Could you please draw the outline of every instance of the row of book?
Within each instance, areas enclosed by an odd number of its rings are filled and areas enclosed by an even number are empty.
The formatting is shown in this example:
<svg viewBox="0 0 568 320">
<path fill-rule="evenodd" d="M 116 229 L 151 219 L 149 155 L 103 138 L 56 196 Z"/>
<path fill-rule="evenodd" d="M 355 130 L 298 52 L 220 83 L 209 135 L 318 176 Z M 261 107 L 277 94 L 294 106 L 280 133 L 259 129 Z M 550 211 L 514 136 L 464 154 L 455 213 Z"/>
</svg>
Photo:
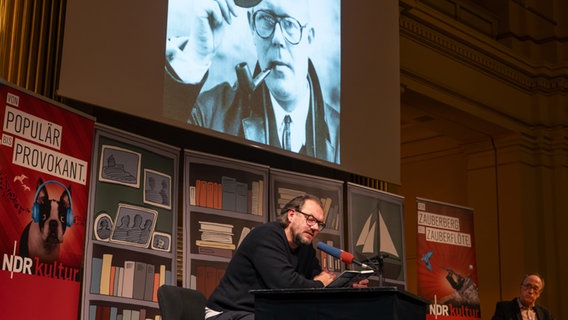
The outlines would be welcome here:
<svg viewBox="0 0 568 320">
<path fill-rule="evenodd" d="M 218 223 L 205 221 L 199 221 L 200 226 L 201 240 L 196 240 L 196 244 L 198 251 L 198 253 L 203 254 L 218 256 L 231 259 L 233 252 L 237 247 L 233 242 L 233 225 L 229 224 Z"/>
<path fill-rule="evenodd" d="M 341 260 L 338 259 L 328 254 L 322 250 L 318 250 L 320 255 L 319 257 L 320 261 L 320 264 L 324 270 L 327 269 L 327 270 L 332 272 L 341 271 Z M 334 247 L 334 242 L 331 240 L 327 240 L 329 241 L 326 241 L 327 245 Z"/>
<path fill-rule="evenodd" d="M 328 229 L 339 230 L 340 226 L 340 220 L 339 207 L 338 205 L 328 206 L 328 201 L 329 203 L 333 200 L 331 198 L 327 198 L 325 203 L 323 203 L 327 206 L 327 210 L 324 206 L 324 211 L 326 224 L 326 228 Z"/>
<path fill-rule="evenodd" d="M 338 204 L 332 205 L 333 199 L 329 197 L 323 197 L 319 200 L 321 200 L 324 213 L 324 220 L 327 224 L 326 228 L 330 229 L 339 230 L 340 217 Z M 288 202 L 298 196 L 306 194 L 306 192 L 290 188 L 279 187 L 277 188 L 278 194 L 278 212 L 280 212 Z"/>
<path fill-rule="evenodd" d="M 147 310 L 143 308 L 141 309 L 124 309 L 120 310 L 116 307 L 112 306 L 94 305 L 89 305 L 89 320 L 161 320 L 161 315 L 156 315 L 153 317 L 149 317 L 147 314 Z"/>
<path fill-rule="evenodd" d="M 102 258 L 97 257 L 93 257 L 92 261 L 90 293 L 122 297 L 157 302 L 157 289 L 162 285 L 166 283 L 171 283 L 171 270 L 167 270 L 165 264 L 156 265 L 139 261 L 126 261 L 122 264 L 113 263 L 113 254 L 103 254 Z"/>
<path fill-rule="evenodd" d="M 251 229 L 247 227 L 243 227 L 237 244 L 235 244 L 233 238 L 234 234 L 233 231 L 234 226 L 230 224 L 219 223 L 204 221 L 199 221 L 201 237 L 200 240 L 196 240 L 197 249 L 199 254 L 203 254 L 217 256 L 227 258 L 232 258 L 233 253 L 241 242 Z"/>
<path fill-rule="evenodd" d="M 210 298 L 209 297 L 218 285 L 225 272 L 225 268 L 218 268 L 211 266 L 196 266 L 196 275 L 191 275 L 191 288 L 195 289 L 199 291 L 204 294 L 206 298 Z"/>
<path fill-rule="evenodd" d="M 189 187 L 189 193 L 190 205 L 200 206 L 205 207 L 243 213 L 249 213 L 255 215 L 261 216 L 263 212 L 263 198 L 264 180 L 252 181 L 250 189 L 248 183 L 238 181 L 237 179 L 227 176 L 222 176 L 220 182 L 197 179 L 195 185 Z"/>
</svg>

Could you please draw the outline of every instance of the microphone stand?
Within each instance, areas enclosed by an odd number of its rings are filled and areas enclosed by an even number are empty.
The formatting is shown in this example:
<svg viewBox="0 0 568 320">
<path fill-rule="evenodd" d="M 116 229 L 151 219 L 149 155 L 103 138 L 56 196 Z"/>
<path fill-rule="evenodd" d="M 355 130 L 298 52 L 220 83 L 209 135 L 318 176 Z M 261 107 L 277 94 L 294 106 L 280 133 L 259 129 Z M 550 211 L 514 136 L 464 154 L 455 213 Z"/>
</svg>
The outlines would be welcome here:
<svg viewBox="0 0 568 320">
<path fill-rule="evenodd" d="M 380 253 L 379 252 L 378 259 L 378 271 L 379 283 L 379 287 L 383 287 L 384 285 L 384 259 L 385 255 Z"/>
<path fill-rule="evenodd" d="M 379 279 L 379 287 L 383 287 L 384 285 L 384 259 L 390 256 L 388 253 L 380 253 L 376 256 L 371 258 L 366 259 L 365 261 L 373 265 L 375 272 L 377 275 Z"/>
</svg>

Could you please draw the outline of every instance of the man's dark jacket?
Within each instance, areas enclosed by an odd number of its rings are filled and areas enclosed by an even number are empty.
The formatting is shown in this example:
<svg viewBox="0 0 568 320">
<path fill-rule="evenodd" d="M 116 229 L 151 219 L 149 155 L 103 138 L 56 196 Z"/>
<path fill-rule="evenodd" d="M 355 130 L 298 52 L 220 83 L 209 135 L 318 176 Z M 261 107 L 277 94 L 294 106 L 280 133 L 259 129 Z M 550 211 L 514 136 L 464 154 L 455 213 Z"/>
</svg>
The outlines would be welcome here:
<svg viewBox="0 0 568 320">
<path fill-rule="evenodd" d="M 497 303 L 495 311 L 492 320 L 523 320 L 521 312 L 517 298 L 512 299 L 514 300 L 508 301 L 502 301 Z M 552 320 L 554 319 L 550 312 L 544 307 L 539 305 L 535 305 L 534 310 L 537 316 L 537 320 Z"/>
<path fill-rule="evenodd" d="M 269 91 L 263 82 L 252 94 L 240 89 L 238 83 L 232 86 L 226 82 L 220 84 L 207 91 L 200 93 L 195 102 L 190 100 L 201 88 L 205 80 L 199 85 L 174 85 L 179 89 L 185 90 L 185 94 L 193 108 L 188 123 L 265 144 L 281 148 L 280 140 L 277 133 L 276 122 Z M 324 102 L 319 81 L 312 63 L 309 60 L 308 77 L 311 93 L 310 107 L 306 127 L 306 144 L 300 153 L 338 164 L 340 157 L 339 112 Z M 257 65 L 255 74 L 261 71 Z"/>
</svg>

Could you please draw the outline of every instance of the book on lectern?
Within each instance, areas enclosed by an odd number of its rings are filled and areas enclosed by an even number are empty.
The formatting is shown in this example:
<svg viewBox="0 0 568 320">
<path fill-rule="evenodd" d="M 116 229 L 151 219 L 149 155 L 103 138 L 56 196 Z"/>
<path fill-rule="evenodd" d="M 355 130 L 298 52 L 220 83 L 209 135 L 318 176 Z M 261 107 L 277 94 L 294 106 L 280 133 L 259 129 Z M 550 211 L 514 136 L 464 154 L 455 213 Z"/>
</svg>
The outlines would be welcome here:
<svg viewBox="0 0 568 320">
<path fill-rule="evenodd" d="M 339 275 L 329 284 L 325 287 L 328 288 L 351 287 L 353 283 L 355 283 L 367 278 L 374 274 L 374 270 L 345 270 Z"/>
</svg>

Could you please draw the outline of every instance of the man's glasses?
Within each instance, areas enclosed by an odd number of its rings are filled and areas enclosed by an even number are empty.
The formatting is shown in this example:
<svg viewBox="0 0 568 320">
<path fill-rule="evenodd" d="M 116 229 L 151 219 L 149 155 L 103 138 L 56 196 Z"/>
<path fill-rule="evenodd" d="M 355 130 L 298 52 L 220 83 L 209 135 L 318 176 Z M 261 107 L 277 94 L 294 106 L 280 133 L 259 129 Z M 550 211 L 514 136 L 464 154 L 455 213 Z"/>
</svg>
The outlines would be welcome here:
<svg viewBox="0 0 568 320">
<path fill-rule="evenodd" d="M 253 13 L 253 27 L 260 38 L 269 39 L 274 33 L 276 24 L 280 24 L 280 29 L 285 38 L 290 44 L 295 45 L 301 41 L 303 28 L 307 25 L 302 26 L 298 20 L 289 16 L 280 16 L 265 10 L 260 10 Z"/>
<path fill-rule="evenodd" d="M 540 291 L 540 287 L 531 285 L 532 284 L 523 284 L 522 286 L 526 291 L 530 291 L 532 289 L 533 291 L 538 293 Z"/>
<path fill-rule="evenodd" d="M 321 231 L 326 227 L 326 223 L 321 221 L 319 221 L 311 214 L 305 213 L 301 211 L 296 209 L 295 211 L 300 213 L 304 215 L 305 216 L 307 225 L 311 227 L 317 224 L 318 226 L 319 231 Z"/>
</svg>

